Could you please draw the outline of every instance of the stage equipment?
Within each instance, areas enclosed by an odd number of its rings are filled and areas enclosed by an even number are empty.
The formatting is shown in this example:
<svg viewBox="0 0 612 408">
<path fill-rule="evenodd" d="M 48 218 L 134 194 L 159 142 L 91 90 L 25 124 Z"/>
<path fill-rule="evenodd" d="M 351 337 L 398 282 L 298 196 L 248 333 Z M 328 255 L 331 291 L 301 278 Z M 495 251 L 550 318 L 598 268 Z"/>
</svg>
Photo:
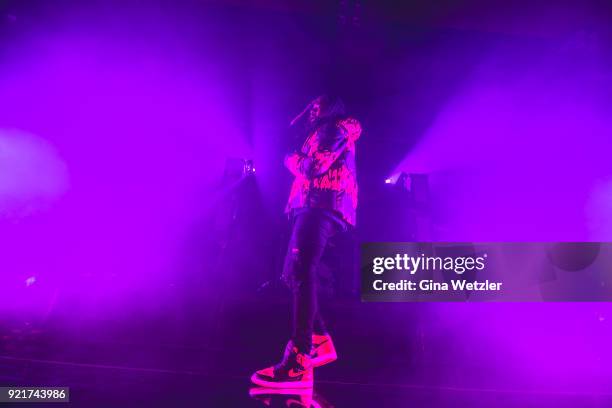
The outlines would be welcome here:
<svg viewBox="0 0 612 408">
<path fill-rule="evenodd" d="M 235 181 L 247 176 L 255 175 L 256 170 L 252 159 L 236 158 L 227 158 L 226 161 L 223 176 L 224 181 Z"/>
</svg>

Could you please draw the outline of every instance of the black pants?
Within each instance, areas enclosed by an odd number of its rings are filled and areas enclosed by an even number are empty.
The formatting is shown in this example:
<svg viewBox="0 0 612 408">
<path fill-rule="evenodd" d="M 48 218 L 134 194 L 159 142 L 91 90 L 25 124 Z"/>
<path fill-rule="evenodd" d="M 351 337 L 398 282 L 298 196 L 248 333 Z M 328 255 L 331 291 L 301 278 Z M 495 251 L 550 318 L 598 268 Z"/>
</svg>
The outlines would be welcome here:
<svg viewBox="0 0 612 408">
<path fill-rule="evenodd" d="M 293 292 L 293 343 L 302 351 L 310 351 L 312 333 L 323 334 L 326 330 L 318 309 L 317 293 L 318 289 L 318 282 L 317 269 L 324 251 L 331 237 L 340 232 L 347 229 L 347 224 L 337 215 L 332 211 L 321 209 L 299 209 L 294 215 L 292 232 L 283 270 L 283 278 Z"/>
</svg>

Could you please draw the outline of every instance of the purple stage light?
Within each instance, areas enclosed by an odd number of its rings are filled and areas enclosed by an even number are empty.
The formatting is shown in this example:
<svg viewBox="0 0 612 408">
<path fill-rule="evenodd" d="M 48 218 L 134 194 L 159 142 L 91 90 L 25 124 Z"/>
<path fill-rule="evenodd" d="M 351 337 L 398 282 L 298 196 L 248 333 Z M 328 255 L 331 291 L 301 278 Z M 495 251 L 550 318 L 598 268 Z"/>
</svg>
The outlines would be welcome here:
<svg viewBox="0 0 612 408">
<path fill-rule="evenodd" d="M 247 175 L 254 175 L 255 173 L 255 169 L 254 165 L 253 160 L 249 159 L 246 159 L 244 162 L 244 174 Z"/>
<path fill-rule="evenodd" d="M 608 136 L 612 128 L 607 101 L 601 93 L 599 81 L 607 67 L 596 58 L 577 58 L 555 51 L 536 59 L 529 52 L 501 49 L 482 62 L 440 111 L 433 123 L 395 171 L 430 172 L 431 186 L 437 197 L 437 212 L 445 223 L 441 240 L 559 241 L 608 240 L 612 237 L 612 223 L 608 205 L 603 204 L 610 190 L 608 186 L 610 178 L 608 153 L 612 148 L 612 142 Z M 495 228 L 491 228 L 491 220 L 497 220 Z"/>
<path fill-rule="evenodd" d="M 171 317 L 146 343 L 175 335 L 172 323 L 183 319 L 189 333 L 201 327 L 185 317 L 188 313 L 202 320 L 211 311 L 188 302 L 189 296 L 208 302 L 206 288 L 221 297 L 235 286 L 218 284 L 227 274 L 240 281 L 254 275 L 256 261 L 272 274 L 269 252 L 247 251 L 252 239 L 237 227 L 231 230 L 244 239 L 229 258 L 248 262 L 245 275 L 234 263 L 220 274 L 207 267 L 219 254 L 204 247 L 214 230 L 208 222 L 228 157 L 239 157 L 239 175 L 260 173 L 245 180 L 255 185 L 265 206 L 254 214 L 265 227 L 257 230 L 275 238 L 268 247 L 283 245 L 279 228 L 265 218 L 280 216 L 288 188 L 279 145 L 284 144 L 285 119 L 323 73 L 320 64 L 333 66 L 347 82 L 368 75 L 352 89 L 374 134 L 376 123 L 388 122 L 396 135 L 421 135 L 422 126 L 430 126 L 391 176 L 384 180 L 390 194 L 401 174 L 429 174 L 435 213 L 445 222 L 431 240 L 551 240 L 610 239 L 612 231 L 612 177 L 609 171 L 610 122 L 606 58 L 561 58 L 552 51 L 534 53 L 485 50 L 493 61 L 469 61 L 470 70 L 461 70 L 461 61 L 481 54 L 462 52 L 462 32 L 452 42 L 452 53 L 434 53 L 443 33 L 418 32 L 419 41 L 391 41 L 373 25 L 369 41 L 351 41 L 375 62 L 346 74 L 350 61 L 333 40 L 317 45 L 319 37 L 304 31 L 305 25 L 276 13 L 270 26 L 255 21 L 268 21 L 263 13 L 238 19 L 175 13 L 173 8 L 141 7 L 49 7 L 55 17 L 41 23 L 22 16 L 10 30 L 24 30 L 7 41 L 0 70 L 0 222 L 0 312 L 23 318 L 24 310 L 73 325 L 82 340 L 82 327 L 105 321 L 112 327 L 139 327 L 149 311 L 160 323 L 165 313 Z M 343 319 L 345 333 L 356 332 L 353 354 L 345 354 L 368 372 L 371 361 L 358 350 L 368 341 L 354 329 L 380 322 L 403 357 L 410 344 L 419 344 L 406 373 L 414 380 L 424 364 L 423 377 L 453 386 L 458 383 L 504 385 L 518 378 L 540 390 L 609 389 L 612 364 L 609 304 L 542 304 L 406 305 L 381 309 L 380 320 L 363 317 L 377 308 L 358 304 L 352 319 Z M 383 184 L 374 164 L 386 163 L 400 136 L 383 142 L 364 139 L 359 159 L 365 182 L 370 174 L 376 189 Z M 234 316 L 230 298 L 220 314 L 225 329 L 264 335 L 274 331 L 246 330 Z M 532 40 L 496 38 L 490 34 L 469 33 L 471 38 L 526 44 Z M 388 103 L 388 92 L 405 96 L 412 104 Z M 453 357 L 434 367 L 428 365 L 441 350 Z M 396 189 L 407 198 L 429 197 L 411 189 Z M 409 55 L 408 70 L 395 60 L 394 55 Z M 376 222 L 381 213 L 378 208 L 361 219 Z M 393 46 L 389 59 L 377 44 Z M 362 191 L 363 203 L 370 201 L 366 182 Z M 395 221 L 393 228 L 416 228 Z M 414 211 L 400 199 L 397 206 Z M 400 26 L 383 32 L 403 32 Z M 422 315 L 416 325 L 409 318 Z M 200 370 L 199 359 L 189 359 Z M 370 160 L 382 152 L 382 161 Z"/>
<path fill-rule="evenodd" d="M 69 185 L 68 169 L 65 162 L 53 145 L 46 140 L 23 131 L 12 129 L 0 129 L 0 149 L 1 153 L 0 162 L 0 219 L 11 219 L 15 220 L 42 211 L 66 193 Z"/>
<path fill-rule="evenodd" d="M 113 12 L 84 27 L 79 10 L 66 9 L 59 31 L 32 29 L 6 52 L 9 63 L 0 66 L 0 124 L 0 244 L 2 248 L 0 288 L 23 284 L 27 276 L 36 276 L 38 281 L 61 289 L 63 299 L 76 299 L 81 307 L 71 309 L 78 316 L 109 315 L 132 306 L 157 309 L 164 302 L 159 293 L 190 261 L 183 252 L 194 226 L 207 214 L 214 199 L 214 187 L 222 177 L 225 156 L 252 157 L 252 148 L 239 125 L 242 115 L 235 82 L 226 68 L 237 64 L 237 56 L 222 55 L 201 38 L 184 38 L 169 20 L 143 38 L 142 29 L 127 22 L 115 25 Z M 16 291 L 0 289 L 0 311 L 17 308 Z M 120 35 L 106 35 L 109 18 Z M 138 21 L 150 21 L 140 14 Z"/>
</svg>

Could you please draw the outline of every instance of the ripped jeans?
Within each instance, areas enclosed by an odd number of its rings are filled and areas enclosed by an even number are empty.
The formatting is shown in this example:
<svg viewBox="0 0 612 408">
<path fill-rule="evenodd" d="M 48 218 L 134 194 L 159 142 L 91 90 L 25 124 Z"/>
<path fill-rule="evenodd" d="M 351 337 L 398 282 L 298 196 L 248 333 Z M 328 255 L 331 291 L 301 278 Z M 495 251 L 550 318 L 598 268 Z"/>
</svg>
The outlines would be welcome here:
<svg viewBox="0 0 612 408">
<path fill-rule="evenodd" d="M 317 269 L 324 251 L 330 239 L 338 233 L 347 230 L 348 224 L 332 211 L 318 208 L 306 208 L 296 210 L 293 219 L 293 226 L 283 270 L 283 278 L 293 293 L 293 331 L 292 340 L 300 351 L 310 351 L 313 332 L 320 334 L 327 333 L 319 312 L 317 299 L 318 283 Z"/>
</svg>

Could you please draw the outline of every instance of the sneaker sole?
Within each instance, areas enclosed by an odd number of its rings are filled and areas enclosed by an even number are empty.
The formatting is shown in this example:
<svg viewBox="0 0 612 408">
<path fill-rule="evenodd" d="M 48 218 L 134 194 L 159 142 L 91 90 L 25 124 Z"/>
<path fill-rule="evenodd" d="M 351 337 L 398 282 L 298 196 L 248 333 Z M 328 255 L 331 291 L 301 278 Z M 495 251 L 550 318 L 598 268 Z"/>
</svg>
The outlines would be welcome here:
<svg viewBox="0 0 612 408">
<path fill-rule="evenodd" d="M 304 381 L 296 382 L 298 381 L 280 382 L 272 382 L 260 379 L 255 372 L 251 377 L 251 382 L 255 384 L 263 387 L 272 388 L 288 388 L 286 389 L 297 388 L 301 389 L 304 388 L 313 388 L 313 381 Z"/>
<path fill-rule="evenodd" d="M 312 390 L 308 388 L 294 388 L 286 389 L 280 388 L 258 387 L 254 387 L 249 390 L 249 395 L 252 396 L 278 395 L 308 395 L 312 393 Z"/>
</svg>

